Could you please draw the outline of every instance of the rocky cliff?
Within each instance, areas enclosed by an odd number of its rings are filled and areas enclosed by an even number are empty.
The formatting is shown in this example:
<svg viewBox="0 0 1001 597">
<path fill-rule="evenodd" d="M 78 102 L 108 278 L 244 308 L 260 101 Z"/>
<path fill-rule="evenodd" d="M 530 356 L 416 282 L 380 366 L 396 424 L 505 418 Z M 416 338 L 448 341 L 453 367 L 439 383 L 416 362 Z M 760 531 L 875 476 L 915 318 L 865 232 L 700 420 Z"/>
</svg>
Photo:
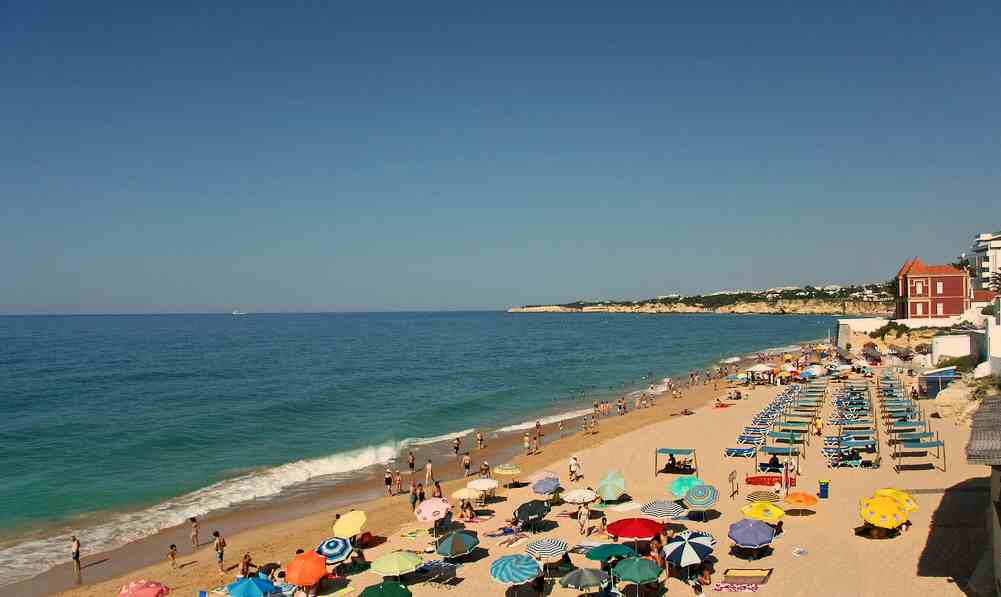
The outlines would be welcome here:
<svg viewBox="0 0 1001 597">
<path fill-rule="evenodd" d="M 630 313 L 655 314 L 676 313 L 724 313 L 747 314 L 814 314 L 860 316 L 885 315 L 893 311 L 893 303 L 870 301 L 853 301 L 810 299 L 784 299 L 775 301 L 759 301 L 741 302 L 710 308 L 695 304 L 691 305 L 682 302 L 593 305 L 578 306 L 570 305 L 555 305 L 516 307 L 507 311 L 511 313 Z"/>
</svg>

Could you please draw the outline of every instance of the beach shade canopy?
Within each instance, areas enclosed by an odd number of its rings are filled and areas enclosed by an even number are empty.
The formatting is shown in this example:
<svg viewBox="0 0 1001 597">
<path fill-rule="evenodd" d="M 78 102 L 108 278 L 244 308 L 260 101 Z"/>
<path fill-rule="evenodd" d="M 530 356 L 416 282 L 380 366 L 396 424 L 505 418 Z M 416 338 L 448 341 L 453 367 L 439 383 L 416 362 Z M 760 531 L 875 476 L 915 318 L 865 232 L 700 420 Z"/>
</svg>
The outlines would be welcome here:
<svg viewBox="0 0 1001 597">
<path fill-rule="evenodd" d="M 715 505 L 718 499 L 718 491 L 713 485 L 695 485 L 688 490 L 685 495 L 684 500 L 690 508 L 700 510 L 709 508 Z"/>
<path fill-rule="evenodd" d="M 474 490 L 483 492 L 492 491 L 498 488 L 499 482 L 493 479 L 477 479 L 468 483 L 467 487 Z"/>
<path fill-rule="evenodd" d="M 767 524 L 758 520 L 748 519 L 743 519 L 730 525 L 729 529 L 728 536 L 737 546 L 750 549 L 757 549 L 765 546 L 771 543 L 774 538 L 774 529 Z"/>
<path fill-rule="evenodd" d="M 532 489 L 535 494 L 542 495 L 549 495 L 555 493 L 560 486 L 560 482 L 558 478 L 548 478 L 537 481 L 532 485 Z"/>
<path fill-rule="evenodd" d="M 908 520 L 908 516 L 902 505 L 891 497 L 883 496 L 876 496 L 863 501 L 860 508 L 860 515 L 864 521 L 881 528 L 892 529 L 896 528 Z"/>
<path fill-rule="evenodd" d="M 542 519 L 549 513 L 550 507 L 547 502 L 540 500 L 533 500 L 522 504 L 515 510 L 514 514 L 517 519 L 523 523 L 527 523 Z"/>
<path fill-rule="evenodd" d="M 411 597 L 412 593 L 408 588 L 398 582 L 388 581 L 366 587 L 359 595 L 359 597 Z"/>
<path fill-rule="evenodd" d="M 607 533 L 615 537 L 631 539 L 643 539 L 652 537 L 663 531 L 663 526 L 660 522 L 647 518 L 634 517 L 619 520 L 612 523 L 607 526 Z"/>
<path fill-rule="evenodd" d="M 624 581 L 641 585 L 655 581 L 660 577 L 662 570 L 654 561 L 646 558 L 630 557 L 623 560 L 617 563 L 612 571 L 613 576 Z"/>
<path fill-rule="evenodd" d="M 121 587 L 118 593 L 119 597 L 161 597 L 169 594 L 170 590 L 167 586 L 155 581 L 141 580 L 137 580 Z"/>
<path fill-rule="evenodd" d="M 324 541 L 316 550 L 317 553 L 325 558 L 327 564 L 336 564 L 344 561 L 351 555 L 353 548 L 348 540 L 336 537 Z"/>
<path fill-rule="evenodd" d="M 350 538 L 361 533 L 367 521 L 367 517 L 364 511 L 357 510 L 353 510 L 341 516 L 335 523 L 333 529 L 333 533 L 335 537 L 346 538 Z"/>
<path fill-rule="evenodd" d="M 757 364 L 746 369 L 747 372 L 754 373 L 765 373 L 773 371 L 773 367 L 769 365 L 763 364 Z"/>
<path fill-rule="evenodd" d="M 443 518 L 452 508 L 450 503 L 442 498 L 431 498 L 420 503 L 415 511 L 418 520 L 426 522 L 435 522 Z"/>
<path fill-rule="evenodd" d="M 327 561 L 325 557 L 319 553 L 310 551 L 297 555 L 288 565 L 286 571 L 286 581 L 291 584 L 301 586 L 311 586 L 315 584 L 327 574 Z"/>
<path fill-rule="evenodd" d="M 609 577 L 607 573 L 597 569 L 577 568 L 563 576 L 560 580 L 560 585 L 565 588 L 584 591 L 594 588 L 600 587 L 606 583 Z"/>
<path fill-rule="evenodd" d="M 543 470 L 537 472 L 532 475 L 527 479 L 529 483 L 535 483 L 541 481 L 545 479 L 559 479 L 559 474 L 555 472 L 547 470 Z"/>
<path fill-rule="evenodd" d="M 672 519 L 680 517 L 685 511 L 685 508 L 673 501 L 660 500 L 650 502 L 642 506 L 640 510 L 643 514 L 659 519 Z"/>
<path fill-rule="evenodd" d="M 280 593 L 280 589 L 270 581 L 259 577 L 251 577 L 242 579 L 227 585 L 227 592 L 230 597 L 264 597 Z"/>
<path fill-rule="evenodd" d="M 877 489 L 874 493 L 874 497 L 889 497 L 899 503 L 904 511 L 909 513 L 918 510 L 919 508 L 916 502 L 913 498 L 911 494 L 894 488 Z"/>
<path fill-rule="evenodd" d="M 677 479 L 670 485 L 670 490 L 673 495 L 678 498 L 684 498 L 690 489 L 696 486 L 705 484 L 703 480 L 696 476 L 684 476 Z"/>
<path fill-rule="evenodd" d="M 637 554 L 633 549 L 626 545 L 614 543 L 607 543 L 595 547 L 589 550 L 586 555 L 587 559 L 595 561 L 606 561 L 612 558 L 620 558 L 635 557 Z"/>
<path fill-rule="evenodd" d="M 451 498 L 459 500 L 473 500 L 478 498 L 482 495 L 482 491 L 473 488 L 465 487 L 457 490 L 451 494 Z"/>
<path fill-rule="evenodd" d="M 562 540 L 554 538 L 547 538 L 532 542 L 526 548 L 526 553 L 531 556 L 543 562 L 548 561 L 557 560 L 561 558 L 568 552 L 569 548 L 568 544 Z"/>
<path fill-rule="evenodd" d="M 493 472 L 498 475 L 505 476 L 512 476 L 516 475 L 521 474 L 522 470 L 517 465 L 511 464 L 502 464 L 494 467 Z"/>
<path fill-rule="evenodd" d="M 741 513 L 747 518 L 757 520 L 768 523 L 775 523 L 785 516 L 785 511 L 777 506 L 769 502 L 755 502 L 741 507 Z"/>
<path fill-rule="evenodd" d="M 702 563 L 713 551 L 716 544 L 715 540 L 710 534 L 692 531 L 685 531 L 672 538 L 663 548 L 665 559 L 675 565 L 685 567 Z"/>
<path fill-rule="evenodd" d="M 541 564 L 528 555 L 520 554 L 503 556 L 493 562 L 490 569 L 491 576 L 495 581 L 507 585 L 518 585 L 526 583 L 536 578 L 542 574 Z"/>
<path fill-rule="evenodd" d="M 462 530 L 453 532 L 448 535 L 439 542 L 436 548 L 436 553 L 446 558 L 454 558 L 469 554 L 478 546 L 480 542 L 475 532 Z"/>
<path fill-rule="evenodd" d="M 575 489 L 567 492 L 562 495 L 562 499 L 567 503 L 580 504 L 587 504 L 596 501 L 598 497 L 597 493 L 589 489 Z"/>
<path fill-rule="evenodd" d="M 414 571 L 422 565 L 423 561 L 421 557 L 415 553 L 406 551 L 394 551 L 377 558 L 371 565 L 370 571 L 384 577 L 398 577 Z"/>
<path fill-rule="evenodd" d="M 788 494 L 784 500 L 785 503 L 795 508 L 809 508 L 818 504 L 819 502 L 818 498 L 814 495 L 803 492 L 794 492 L 789 494 Z"/>
<path fill-rule="evenodd" d="M 777 492 L 760 490 L 751 492 L 747 495 L 747 500 L 750 502 L 777 502 L 781 500 L 781 496 Z"/>
<path fill-rule="evenodd" d="M 616 500 L 624 494 L 626 490 L 626 482 L 622 472 L 612 470 L 606 473 L 599 481 L 597 487 L 597 493 L 603 500 L 608 501 Z"/>
</svg>

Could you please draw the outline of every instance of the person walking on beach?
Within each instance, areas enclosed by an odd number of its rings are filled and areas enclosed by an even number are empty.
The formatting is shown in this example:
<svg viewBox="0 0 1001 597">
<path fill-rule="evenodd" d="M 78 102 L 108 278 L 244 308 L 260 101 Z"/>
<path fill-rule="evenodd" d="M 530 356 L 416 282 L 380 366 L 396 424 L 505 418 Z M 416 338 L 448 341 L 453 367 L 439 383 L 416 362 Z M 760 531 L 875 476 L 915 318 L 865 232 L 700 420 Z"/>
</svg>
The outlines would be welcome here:
<svg viewBox="0 0 1001 597">
<path fill-rule="evenodd" d="M 523 435 L 523 445 L 526 455 L 531 455 L 531 444 L 529 434 L 526 430 Z"/>
<path fill-rule="evenodd" d="M 434 479 L 432 461 L 431 459 L 428 459 L 425 468 L 425 485 L 431 486 Z"/>
<path fill-rule="evenodd" d="M 558 427 L 559 435 L 561 439 L 564 437 L 564 424 L 562 420 L 561 419 L 558 423 Z"/>
<path fill-rule="evenodd" d="M 217 555 L 218 565 L 220 572 L 225 572 L 224 567 L 224 554 L 226 546 L 226 542 L 218 530 L 212 532 L 214 538 L 213 547 Z"/>
<path fill-rule="evenodd" d="M 453 450 L 455 459 L 458 461 L 461 448 L 461 439 L 457 436 L 453 441 Z"/>
<path fill-rule="evenodd" d="M 589 515 L 590 515 L 589 510 L 585 505 L 580 505 L 578 512 L 578 520 L 579 532 L 581 536 L 587 535 L 588 531 Z"/>
<path fill-rule="evenodd" d="M 409 450 L 408 457 L 408 464 L 411 477 L 413 477 L 415 473 L 415 455 L 413 450 Z"/>
<path fill-rule="evenodd" d="M 394 477 L 395 493 L 398 494 L 403 494 L 402 485 L 402 476 L 400 470 L 396 469 Z"/>
<path fill-rule="evenodd" d="M 81 582 L 81 542 L 74 534 L 71 538 L 71 555 L 77 580 L 77 584 Z"/>
<path fill-rule="evenodd" d="M 483 450 L 484 446 L 484 441 L 483 436 L 481 431 L 477 431 L 476 435 L 477 449 L 479 450 Z"/>
<path fill-rule="evenodd" d="M 176 558 L 177 558 L 177 544 L 170 544 L 167 556 L 170 563 L 172 570 L 177 568 Z"/>
<path fill-rule="evenodd" d="M 384 474 L 384 484 L 386 488 L 388 496 L 394 496 L 393 487 L 393 475 L 391 469 L 387 467 Z"/>
<path fill-rule="evenodd" d="M 189 517 L 190 527 L 190 537 L 193 550 L 197 550 L 199 546 L 199 524 L 196 517 Z"/>
<path fill-rule="evenodd" d="M 471 463 L 471 458 L 469 452 L 465 452 L 462 458 L 462 464 L 464 471 L 464 477 L 468 477 L 470 475 Z"/>
<path fill-rule="evenodd" d="M 536 454 L 540 453 L 540 440 L 538 435 L 535 435 L 532 439 L 532 454 Z"/>
<path fill-rule="evenodd" d="M 418 505 L 424 501 L 425 501 L 426 497 L 424 485 L 419 483 L 417 486 L 417 501 Z"/>
</svg>

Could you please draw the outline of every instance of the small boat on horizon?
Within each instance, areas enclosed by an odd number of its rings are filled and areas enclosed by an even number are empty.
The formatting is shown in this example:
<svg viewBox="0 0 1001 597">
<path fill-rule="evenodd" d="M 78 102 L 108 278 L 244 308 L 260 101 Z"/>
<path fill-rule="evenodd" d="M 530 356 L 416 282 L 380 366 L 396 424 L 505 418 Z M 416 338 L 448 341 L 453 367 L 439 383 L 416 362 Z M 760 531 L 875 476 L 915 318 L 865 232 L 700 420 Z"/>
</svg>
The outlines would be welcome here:
<svg viewBox="0 0 1001 597">
<path fill-rule="evenodd" d="M 246 315 L 248 313 L 237 310 L 235 310 L 231 312 L 231 315 L 236 316 Z"/>
</svg>

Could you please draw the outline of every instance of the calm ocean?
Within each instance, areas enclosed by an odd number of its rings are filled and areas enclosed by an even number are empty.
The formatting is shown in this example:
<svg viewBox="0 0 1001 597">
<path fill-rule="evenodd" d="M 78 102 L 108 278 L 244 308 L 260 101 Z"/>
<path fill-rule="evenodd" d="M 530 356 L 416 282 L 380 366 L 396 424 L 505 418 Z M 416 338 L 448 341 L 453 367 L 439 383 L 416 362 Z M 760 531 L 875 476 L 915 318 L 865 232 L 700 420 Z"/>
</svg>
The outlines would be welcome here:
<svg viewBox="0 0 1001 597">
<path fill-rule="evenodd" d="M 510 314 L 495 312 L 445 313 L 0 317 L 0 388 L 5 416 L 0 417 L 0 452 L 3 471 L 0 496 L 0 584 L 40 573 L 39 565 L 65 560 L 67 532 L 82 529 L 90 552 L 119 545 L 195 516 L 252 499 L 275 497 L 306 482 L 331 481 L 394 457 L 402 446 L 477 427 L 495 429 L 533 420 L 534 415 L 587 408 L 593 398 L 647 385 L 646 376 L 678 375 L 727 357 L 825 336 L 836 327 L 832 318 L 817 316 L 778 316 L 578 314 Z"/>
</svg>

